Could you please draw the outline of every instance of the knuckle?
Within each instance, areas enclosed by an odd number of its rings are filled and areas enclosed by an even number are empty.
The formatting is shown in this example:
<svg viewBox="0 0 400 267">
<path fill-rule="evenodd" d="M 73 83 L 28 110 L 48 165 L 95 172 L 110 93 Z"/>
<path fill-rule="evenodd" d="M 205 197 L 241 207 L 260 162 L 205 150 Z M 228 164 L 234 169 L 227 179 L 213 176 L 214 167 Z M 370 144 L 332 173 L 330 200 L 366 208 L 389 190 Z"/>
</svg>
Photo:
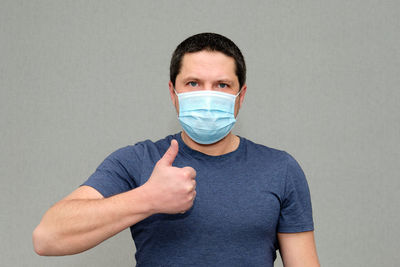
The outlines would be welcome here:
<svg viewBox="0 0 400 267">
<path fill-rule="evenodd" d="M 195 190 L 194 193 L 190 194 L 189 198 L 190 199 L 188 200 L 193 202 L 196 196 Z"/>
<path fill-rule="evenodd" d="M 190 174 L 189 171 L 185 170 L 183 173 L 183 175 L 185 179 L 189 179 L 190 178 Z"/>
<path fill-rule="evenodd" d="M 186 190 L 189 194 L 192 190 L 193 192 L 193 188 L 194 189 L 192 185 L 190 185 L 186 187 Z"/>
<path fill-rule="evenodd" d="M 190 178 L 195 177 L 196 173 L 194 169 L 191 167 L 184 167 L 183 169 L 184 173 L 186 176 L 186 178 Z"/>
</svg>

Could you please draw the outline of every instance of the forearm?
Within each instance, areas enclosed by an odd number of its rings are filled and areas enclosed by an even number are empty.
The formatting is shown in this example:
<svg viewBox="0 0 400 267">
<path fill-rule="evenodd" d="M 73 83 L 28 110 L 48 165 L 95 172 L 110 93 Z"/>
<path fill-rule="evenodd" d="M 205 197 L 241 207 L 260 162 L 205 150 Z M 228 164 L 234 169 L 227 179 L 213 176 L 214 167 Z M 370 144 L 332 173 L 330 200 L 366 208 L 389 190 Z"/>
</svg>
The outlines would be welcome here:
<svg viewBox="0 0 400 267">
<path fill-rule="evenodd" d="M 109 198 L 97 199 L 73 199 L 60 201 L 47 211 L 41 222 L 35 230 L 33 234 L 33 241 L 36 252 L 41 255 L 66 255 L 79 253 L 93 247 L 130 226 L 146 218 L 152 214 L 146 194 L 139 188 Z"/>
</svg>

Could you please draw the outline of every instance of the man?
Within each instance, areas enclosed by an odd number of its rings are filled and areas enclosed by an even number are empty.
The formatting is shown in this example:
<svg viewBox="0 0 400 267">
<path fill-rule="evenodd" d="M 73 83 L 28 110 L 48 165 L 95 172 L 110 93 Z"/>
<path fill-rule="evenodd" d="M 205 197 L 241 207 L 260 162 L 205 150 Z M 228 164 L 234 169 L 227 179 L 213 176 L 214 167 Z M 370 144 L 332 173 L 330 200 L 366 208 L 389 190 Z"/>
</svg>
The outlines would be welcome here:
<svg viewBox="0 0 400 267">
<path fill-rule="evenodd" d="M 285 152 L 262 146 L 235 135 L 231 131 L 247 90 L 245 82 L 246 70 L 244 59 L 239 49 L 232 41 L 221 35 L 210 33 L 202 33 L 188 38 L 177 47 L 171 59 L 169 89 L 172 101 L 176 108 L 183 131 L 155 142 L 146 141 L 122 148 L 109 155 L 83 185 L 48 210 L 33 234 L 34 250 L 40 255 L 63 255 L 79 253 L 93 247 L 130 226 L 137 250 L 136 255 L 137 266 L 273 266 L 278 247 L 285 266 L 319 266 L 315 247 L 310 196 L 307 183 L 301 168 L 293 158 Z"/>
</svg>

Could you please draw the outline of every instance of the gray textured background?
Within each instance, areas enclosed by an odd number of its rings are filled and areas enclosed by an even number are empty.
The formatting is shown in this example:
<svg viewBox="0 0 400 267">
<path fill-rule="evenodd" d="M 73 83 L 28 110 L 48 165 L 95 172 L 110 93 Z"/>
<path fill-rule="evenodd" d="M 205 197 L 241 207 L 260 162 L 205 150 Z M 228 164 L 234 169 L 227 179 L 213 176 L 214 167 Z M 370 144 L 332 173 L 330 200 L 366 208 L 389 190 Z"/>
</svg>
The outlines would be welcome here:
<svg viewBox="0 0 400 267">
<path fill-rule="evenodd" d="M 146 139 L 156 140 L 180 130 L 168 93 L 168 70 L 171 53 L 179 42 L 193 34 L 206 31 L 218 32 L 230 37 L 242 49 L 248 64 L 248 93 L 233 132 L 257 142 L 289 152 L 300 162 L 307 176 L 312 195 L 318 253 L 323 266 L 397 266 L 400 261 L 398 249 L 399 226 L 400 104 L 400 1 L 123 1 L 8 1 L 0 0 L 0 177 L 1 181 L 0 208 L 0 266 L 132 266 L 134 261 L 134 245 L 127 230 L 86 253 L 65 257 L 39 257 L 32 250 L 31 233 L 49 207 L 79 186 L 95 169 L 108 154 L 120 147 Z"/>
</svg>

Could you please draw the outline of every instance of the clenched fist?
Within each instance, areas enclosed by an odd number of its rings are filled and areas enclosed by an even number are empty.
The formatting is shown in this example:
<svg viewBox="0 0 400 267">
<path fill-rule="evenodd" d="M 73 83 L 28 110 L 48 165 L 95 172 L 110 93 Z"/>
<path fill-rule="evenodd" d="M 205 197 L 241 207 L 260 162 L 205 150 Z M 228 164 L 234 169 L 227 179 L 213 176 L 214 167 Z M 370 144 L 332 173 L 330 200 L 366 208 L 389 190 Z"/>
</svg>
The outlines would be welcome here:
<svg viewBox="0 0 400 267">
<path fill-rule="evenodd" d="M 151 205 L 154 213 L 169 213 L 167 214 L 183 213 L 192 207 L 196 194 L 195 188 L 196 186 L 195 176 L 196 178 L 196 171 L 191 167 L 178 168 L 172 166 L 179 149 L 177 140 L 172 140 L 170 146 L 161 159 L 157 162 L 149 179 L 143 186 L 145 188 L 151 199 Z"/>
</svg>

